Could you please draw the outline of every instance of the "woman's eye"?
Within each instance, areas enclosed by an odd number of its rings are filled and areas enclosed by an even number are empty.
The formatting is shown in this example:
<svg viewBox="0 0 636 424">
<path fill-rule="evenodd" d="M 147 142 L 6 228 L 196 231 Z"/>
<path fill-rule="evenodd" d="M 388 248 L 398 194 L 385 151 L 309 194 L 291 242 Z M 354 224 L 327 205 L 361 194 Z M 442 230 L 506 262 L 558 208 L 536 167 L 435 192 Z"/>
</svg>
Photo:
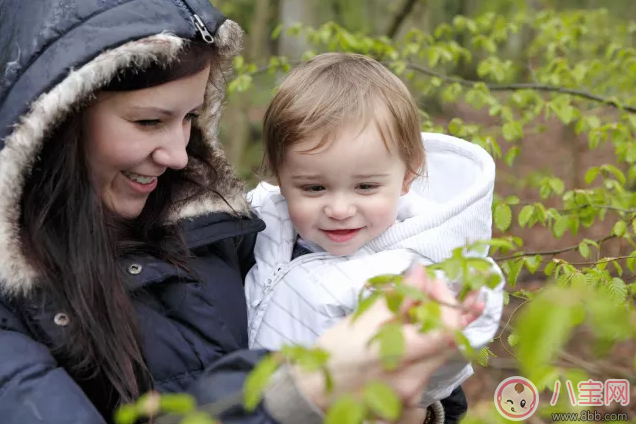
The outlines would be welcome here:
<svg viewBox="0 0 636 424">
<path fill-rule="evenodd" d="M 157 126 L 161 124 L 161 121 L 159 120 L 138 120 L 134 122 L 136 123 L 136 124 L 143 127 L 152 127 Z"/>
<path fill-rule="evenodd" d="M 310 185 L 306 186 L 303 186 L 302 189 L 304 191 L 312 193 L 316 193 L 321 191 L 324 190 L 324 187 L 319 185 Z"/>
<path fill-rule="evenodd" d="M 199 116 L 199 114 L 195 113 L 188 113 L 185 118 L 187 121 L 191 121 L 197 119 Z"/>
</svg>

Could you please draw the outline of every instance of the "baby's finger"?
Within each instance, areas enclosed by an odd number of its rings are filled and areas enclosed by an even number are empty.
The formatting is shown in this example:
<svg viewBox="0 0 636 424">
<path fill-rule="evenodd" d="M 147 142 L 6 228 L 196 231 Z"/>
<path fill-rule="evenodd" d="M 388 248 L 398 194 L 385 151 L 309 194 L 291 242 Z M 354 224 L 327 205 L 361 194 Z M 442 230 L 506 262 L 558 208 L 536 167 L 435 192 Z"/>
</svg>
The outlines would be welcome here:
<svg viewBox="0 0 636 424">
<path fill-rule="evenodd" d="M 480 293 L 479 291 L 471 291 L 466 297 L 461 306 L 462 308 L 461 324 L 462 328 L 464 328 L 469 325 L 477 319 L 483 312 L 485 308 L 485 303 L 479 299 Z"/>
</svg>

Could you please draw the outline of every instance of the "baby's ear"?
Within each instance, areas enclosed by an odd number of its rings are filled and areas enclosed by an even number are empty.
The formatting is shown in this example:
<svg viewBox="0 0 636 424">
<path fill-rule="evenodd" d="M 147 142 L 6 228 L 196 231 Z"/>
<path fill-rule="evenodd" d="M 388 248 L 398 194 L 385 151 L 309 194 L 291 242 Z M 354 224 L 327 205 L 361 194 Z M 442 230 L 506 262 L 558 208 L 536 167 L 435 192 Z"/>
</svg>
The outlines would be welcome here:
<svg viewBox="0 0 636 424">
<path fill-rule="evenodd" d="M 418 174 L 411 171 L 412 170 L 407 170 L 404 177 L 402 188 L 401 195 L 403 195 L 407 194 L 414 180 L 419 176 Z M 418 169 L 420 168 L 415 168 Z"/>
<path fill-rule="evenodd" d="M 401 193 L 401 195 L 406 195 L 410 189 L 411 186 L 416 176 L 415 174 L 410 171 L 407 171 L 404 178 Z"/>
</svg>

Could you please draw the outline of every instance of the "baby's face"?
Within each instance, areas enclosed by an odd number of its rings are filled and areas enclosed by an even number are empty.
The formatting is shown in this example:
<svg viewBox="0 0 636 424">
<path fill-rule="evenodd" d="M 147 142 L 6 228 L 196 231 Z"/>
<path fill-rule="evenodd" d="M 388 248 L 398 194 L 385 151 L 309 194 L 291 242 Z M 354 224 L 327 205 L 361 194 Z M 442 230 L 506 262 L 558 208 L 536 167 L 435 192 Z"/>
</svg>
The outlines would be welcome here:
<svg viewBox="0 0 636 424">
<path fill-rule="evenodd" d="M 290 216 L 295 227 L 301 237 L 318 245 L 333 255 L 350 255 L 381 234 L 395 222 L 399 197 L 408 191 L 408 187 L 413 175 L 408 171 L 395 146 L 388 150 L 375 124 L 371 123 L 361 131 L 359 124 L 347 126 L 338 131 L 334 139 L 318 150 L 312 151 L 320 142 L 321 136 L 312 137 L 292 146 L 286 154 L 278 175 L 281 191 L 288 203 Z"/>
</svg>

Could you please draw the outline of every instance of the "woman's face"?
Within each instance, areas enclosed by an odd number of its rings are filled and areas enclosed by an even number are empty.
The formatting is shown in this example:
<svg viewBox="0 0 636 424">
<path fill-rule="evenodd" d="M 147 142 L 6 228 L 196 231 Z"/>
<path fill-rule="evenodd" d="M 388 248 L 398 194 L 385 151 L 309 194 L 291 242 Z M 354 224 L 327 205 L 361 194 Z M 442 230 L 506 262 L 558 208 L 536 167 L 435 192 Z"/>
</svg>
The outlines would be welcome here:
<svg viewBox="0 0 636 424">
<path fill-rule="evenodd" d="M 130 92 L 99 92 L 95 103 L 87 109 L 84 125 L 85 142 L 93 187 L 107 207 L 124 218 L 135 218 L 140 214 L 150 193 L 157 187 L 158 177 L 169 168 L 182 170 L 188 163 L 186 149 L 190 136 L 192 118 L 196 118 L 203 101 L 210 68 L 208 67 L 196 74 L 155 87 Z"/>
</svg>

